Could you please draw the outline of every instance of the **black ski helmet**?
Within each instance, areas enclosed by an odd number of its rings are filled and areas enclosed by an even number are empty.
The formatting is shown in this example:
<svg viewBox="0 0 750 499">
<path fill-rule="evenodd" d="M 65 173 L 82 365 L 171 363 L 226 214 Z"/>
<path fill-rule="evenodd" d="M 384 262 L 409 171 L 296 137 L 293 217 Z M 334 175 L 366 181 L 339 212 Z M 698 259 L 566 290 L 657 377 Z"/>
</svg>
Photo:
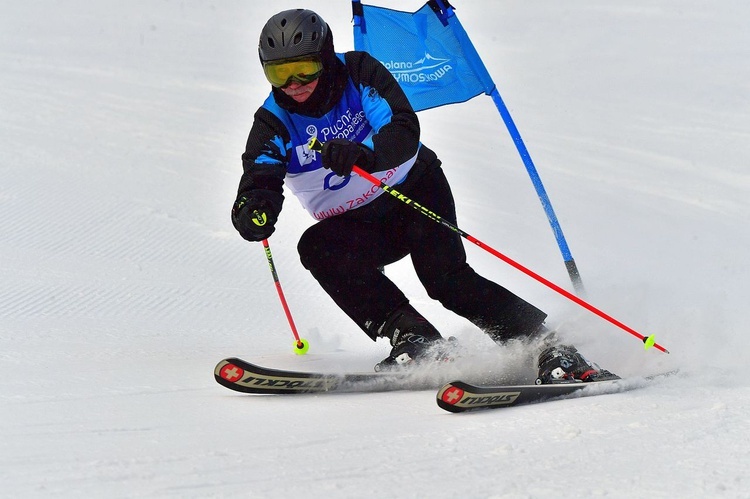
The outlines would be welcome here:
<svg viewBox="0 0 750 499">
<path fill-rule="evenodd" d="M 327 25 L 321 17 L 313 11 L 305 9 L 293 9 L 278 13 L 269 19 L 261 32 L 259 44 L 259 54 L 262 62 L 294 58 L 321 52 L 329 30 Z"/>
</svg>

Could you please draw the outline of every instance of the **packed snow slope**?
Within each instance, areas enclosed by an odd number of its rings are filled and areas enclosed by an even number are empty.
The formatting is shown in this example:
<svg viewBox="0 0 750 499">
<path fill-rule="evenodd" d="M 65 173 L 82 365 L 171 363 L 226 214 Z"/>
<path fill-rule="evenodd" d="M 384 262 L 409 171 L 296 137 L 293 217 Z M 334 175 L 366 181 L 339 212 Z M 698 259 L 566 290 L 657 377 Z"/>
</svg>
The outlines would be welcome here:
<svg viewBox="0 0 750 499">
<path fill-rule="evenodd" d="M 372 343 L 335 307 L 297 261 L 296 240 L 313 221 L 290 196 L 270 245 L 299 330 L 312 343 L 308 356 L 296 356 L 261 246 L 241 240 L 228 218 L 241 171 L 240 158 L 254 112 L 269 91 L 257 61 L 257 36 L 266 19 L 280 10 L 301 6 L 316 9 L 333 28 L 338 50 L 352 49 L 349 2 L 149 1 L 6 1 L 0 19 L 0 495 L 6 497 L 436 497 L 750 497 L 748 334 L 750 216 L 750 3 L 743 0 L 536 1 L 456 1 L 457 12 L 504 97 L 539 170 L 581 272 L 589 301 L 644 334 L 653 334 L 672 354 L 659 353 L 472 245 L 468 250 L 472 266 L 548 312 L 549 324 L 596 362 L 626 377 L 680 368 L 680 376 L 634 392 L 456 416 L 438 409 L 432 391 L 294 397 L 241 396 L 213 382 L 213 365 L 228 355 L 288 369 L 368 370 L 389 351 L 385 342 Z M 461 228 L 558 284 L 571 288 L 557 246 L 521 161 L 491 100 L 483 95 L 467 103 L 420 113 L 423 142 L 439 153 L 455 192 Z M 430 319 L 479 355 L 496 349 L 498 365 L 513 364 L 517 353 L 497 348 L 468 322 L 449 313 L 426 296 L 406 259 L 385 269 Z M 421 2 L 383 1 L 380 5 L 416 11 Z"/>
</svg>

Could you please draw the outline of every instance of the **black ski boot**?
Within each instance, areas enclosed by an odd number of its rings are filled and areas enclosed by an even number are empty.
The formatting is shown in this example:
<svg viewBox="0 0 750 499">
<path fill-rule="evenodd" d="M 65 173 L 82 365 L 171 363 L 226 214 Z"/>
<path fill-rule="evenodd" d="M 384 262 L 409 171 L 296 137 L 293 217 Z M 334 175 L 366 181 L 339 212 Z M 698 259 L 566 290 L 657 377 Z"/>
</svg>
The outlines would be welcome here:
<svg viewBox="0 0 750 499">
<path fill-rule="evenodd" d="M 557 345 L 546 348 L 540 355 L 538 362 L 538 377 L 535 384 L 542 384 L 572 382 L 590 382 L 620 379 L 617 375 L 601 368 L 597 365 L 588 361 L 579 353 L 575 347 L 567 345 Z"/>
<path fill-rule="evenodd" d="M 434 326 L 430 323 L 410 305 L 405 304 L 392 313 L 380 329 L 379 336 L 389 338 L 392 349 L 388 357 L 374 366 L 376 372 L 398 370 L 426 362 L 437 361 L 452 361 L 448 344 L 454 342 L 456 338 L 450 338 L 451 341 L 444 339 Z"/>
</svg>

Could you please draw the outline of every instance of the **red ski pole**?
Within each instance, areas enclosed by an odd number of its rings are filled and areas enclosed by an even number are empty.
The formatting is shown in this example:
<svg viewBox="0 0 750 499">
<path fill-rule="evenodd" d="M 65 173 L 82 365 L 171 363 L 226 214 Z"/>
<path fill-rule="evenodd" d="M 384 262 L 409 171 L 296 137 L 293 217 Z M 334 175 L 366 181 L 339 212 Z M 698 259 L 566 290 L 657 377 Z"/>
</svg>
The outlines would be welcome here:
<svg viewBox="0 0 750 499">
<path fill-rule="evenodd" d="M 646 349 L 654 347 L 665 353 L 669 353 L 665 348 L 656 342 L 653 334 L 647 337 L 575 295 L 538 274 L 472 236 L 453 224 L 389 186 L 372 175 L 358 167 L 354 165 L 353 172 L 361 176 L 379 187 L 397 199 L 413 207 L 429 218 L 454 231 L 464 238 L 517 269 L 603 319 L 636 337 L 644 343 Z"/>
<path fill-rule="evenodd" d="M 464 238 L 534 279 L 598 316 L 639 339 L 644 343 L 646 349 L 653 347 L 665 353 L 669 353 L 664 347 L 655 342 L 654 335 L 645 336 L 606 313 L 566 290 L 477 239 L 450 222 L 444 219 L 432 211 L 416 202 L 355 165 L 352 171 L 375 185 L 398 200 L 412 207 L 434 221 L 454 231 Z M 312 139 L 309 145 L 310 150 L 320 151 L 323 145 L 316 139 Z"/>
<path fill-rule="evenodd" d="M 278 295 L 285 313 L 295 340 L 294 352 L 299 355 L 304 355 L 309 349 L 309 343 L 304 339 L 300 338 L 285 297 L 275 268 L 269 244 L 266 238 L 262 242 Z"/>
</svg>

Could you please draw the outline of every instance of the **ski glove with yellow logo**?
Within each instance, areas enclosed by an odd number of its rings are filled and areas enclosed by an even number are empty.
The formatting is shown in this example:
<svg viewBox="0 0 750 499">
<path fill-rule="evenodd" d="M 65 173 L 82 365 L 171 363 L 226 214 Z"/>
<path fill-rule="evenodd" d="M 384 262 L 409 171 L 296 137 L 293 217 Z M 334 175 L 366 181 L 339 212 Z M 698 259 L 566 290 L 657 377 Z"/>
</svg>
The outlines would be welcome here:
<svg viewBox="0 0 750 499">
<path fill-rule="evenodd" d="M 278 216 L 278 212 L 273 206 L 272 202 L 255 193 L 250 193 L 249 195 L 239 197 L 236 201 L 232 209 L 232 222 L 235 227 L 243 238 L 249 241 L 261 241 L 270 237 L 275 230 L 275 226 Z"/>
<path fill-rule="evenodd" d="M 323 144 L 321 152 L 322 158 L 322 164 L 325 168 L 329 169 L 339 176 L 345 177 L 351 174 L 352 170 L 355 165 L 361 168 L 366 172 L 371 173 L 370 169 L 375 165 L 375 153 L 370 149 L 362 144 L 343 139 L 332 139 Z"/>
</svg>

